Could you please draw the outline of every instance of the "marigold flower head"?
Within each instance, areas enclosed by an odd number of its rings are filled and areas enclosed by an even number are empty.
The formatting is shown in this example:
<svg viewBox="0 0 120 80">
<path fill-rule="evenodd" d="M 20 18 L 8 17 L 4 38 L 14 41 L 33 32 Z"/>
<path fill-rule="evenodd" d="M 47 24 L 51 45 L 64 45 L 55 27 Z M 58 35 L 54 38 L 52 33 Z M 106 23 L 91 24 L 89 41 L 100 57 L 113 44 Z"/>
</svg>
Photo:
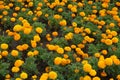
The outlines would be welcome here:
<svg viewBox="0 0 120 80">
<path fill-rule="evenodd" d="M 85 76 L 84 76 L 83 80 L 91 80 L 91 77 L 87 75 Z"/>
<path fill-rule="evenodd" d="M 91 80 L 102 80 L 100 78 L 96 76 L 97 77 L 95 77 Z"/>
<path fill-rule="evenodd" d="M 26 72 L 22 72 L 20 75 L 20 78 L 25 79 L 29 78 L 28 77 L 28 74 Z"/>
<path fill-rule="evenodd" d="M 94 70 L 92 70 L 88 73 L 92 76 L 94 76 L 98 73 Z"/>
<path fill-rule="evenodd" d="M 63 20 L 58 23 L 62 26 L 66 26 L 67 24 L 66 20 Z"/>
<path fill-rule="evenodd" d="M 90 72 L 92 70 L 92 66 L 89 64 L 87 63 L 83 65 L 83 70 L 86 72 Z"/>
<path fill-rule="evenodd" d="M 20 40 L 21 36 L 19 33 L 16 33 L 14 36 L 14 40 L 16 41 Z"/>
<path fill-rule="evenodd" d="M 106 58 L 105 60 L 105 64 L 109 66 L 111 66 L 113 64 L 113 60 L 110 58 Z"/>
<path fill-rule="evenodd" d="M 56 65 L 60 65 L 62 61 L 62 58 L 60 57 L 56 57 L 54 60 L 54 64 Z"/>
<path fill-rule="evenodd" d="M 37 33 L 41 34 L 43 31 L 43 29 L 39 27 L 38 27 L 35 29 Z"/>
<path fill-rule="evenodd" d="M 62 54 L 64 53 L 64 49 L 63 48 L 59 48 L 55 51 L 57 51 L 57 53 Z"/>
<path fill-rule="evenodd" d="M 14 31 L 18 32 L 22 30 L 22 26 L 18 24 L 13 27 L 13 31 Z"/>
<path fill-rule="evenodd" d="M 49 79 L 56 79 L 57 77 L 57 73 L 54 71 L 50 71 L 48 75 L 49 77 Z"/>
<path fill-rule="evenodd" d="M 16 50 L 12 50 L 11 53 L 11 55 L 15 57 L 18 56 L 19 52 Z"/>
<path fill-rule="evenodd" d="M 47 80 L 48 78 L 48 73 L 43 73 L 40 78 L 39 80 Z"/>
<path fill-rule="evenodd" d="M 19 70 L 19 67 L 12 67 L 12 72 L 16 72 L 14 73 L 19 72 L 20 68 Z"/>
<path fill-rule="evenodd" d="M 112 45 L 112 40 L 108 39 L 106 39 L 105 42 L 106 45 Z"/>
<path fill-rule="evenodd" d="M 37 42 L 39 42 L 41 39 L 39 35 L 36 35 L 32 38 L 35 38 L 33 40 Z"/>
<path fill-rule="evenodd" d="M 104 69 L 106 66 L 105 62 L 103 60 L 99 60 L 101 61 L 98 61 L 98 67 Z"/>
<path fill-rule="evenodd" d="M 14 64 L 15 67 L 18 67 L 23 66 L 21 65 L 25 62 L 21 60 L 16 60 Z"/>
<path fill-rule="evenodd" d="M 1 49 L 8 49 L 8 44 L 4 43 L 3 43 L 0 45 Z"/>
<path fill-rule="evenodd" d="M 7 56 L 8 55 L 8 51 L 5 50 L 1 52 L 2 57 L 3 56 Z"/>
</svg>

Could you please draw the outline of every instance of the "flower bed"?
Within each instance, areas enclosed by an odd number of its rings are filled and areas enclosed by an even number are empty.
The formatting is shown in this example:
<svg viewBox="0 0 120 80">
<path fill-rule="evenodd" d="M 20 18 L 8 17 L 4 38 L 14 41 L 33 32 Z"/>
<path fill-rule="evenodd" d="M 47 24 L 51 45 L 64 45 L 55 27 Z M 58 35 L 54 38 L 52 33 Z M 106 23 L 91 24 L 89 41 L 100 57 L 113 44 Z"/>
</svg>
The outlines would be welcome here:
<svg viewBox="0 0 120 80">
<path fill-rule="evenodd" d="M 120 0 L 61 0 L 4 0 L 0 2 L 0 79 L 5 80 L 120 80 L 120 42 L 119 40 L 120 36 L 119 31 L 120 33 L 120 9 L 119 11 L 120 4 Z"/>
</svg>

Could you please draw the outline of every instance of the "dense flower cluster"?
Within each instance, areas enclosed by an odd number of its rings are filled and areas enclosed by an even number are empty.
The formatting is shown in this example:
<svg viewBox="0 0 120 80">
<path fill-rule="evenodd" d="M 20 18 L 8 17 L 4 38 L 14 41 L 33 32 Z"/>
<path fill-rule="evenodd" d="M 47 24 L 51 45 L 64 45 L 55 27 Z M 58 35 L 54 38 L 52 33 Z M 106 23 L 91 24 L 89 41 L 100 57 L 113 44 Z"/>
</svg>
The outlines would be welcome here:
<svg viewBox="0 0 120 80">
<path fill-rule="evenodd" d="M 0 79 L 3 80 L 120 80 L 120 34 L 119 35 L 120 29 L 120 0 L 1 0 L 0 3 Z"/>
</svg>

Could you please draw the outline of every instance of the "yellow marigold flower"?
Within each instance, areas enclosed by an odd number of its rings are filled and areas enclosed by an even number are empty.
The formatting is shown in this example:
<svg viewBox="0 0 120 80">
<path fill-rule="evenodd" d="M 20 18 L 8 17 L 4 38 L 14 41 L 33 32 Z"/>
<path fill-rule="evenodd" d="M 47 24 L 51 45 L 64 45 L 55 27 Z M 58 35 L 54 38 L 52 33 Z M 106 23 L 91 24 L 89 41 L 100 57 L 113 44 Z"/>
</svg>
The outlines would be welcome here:
<svg viewBox="0 0 120 80">
<path fill-rule="evenodd" d="M 94 70 L 92 70 L 88 73 L 92 76 L 96 76 L 97 72 Z"/>
<path fill-rule="evenodd" d="M 8 55 L 8 51 L 5 50 L 1 52 L 1 55 L 5 57 L 6 56 Z"/>
<path fill-rule="evenodd" d="M 30 50 L 27 54 L 27 56 L 34 56 L 34 53 L 31 51 Z"/>
<path fill-rule="evenodd" d="M 112 45 L 112 40 L 108 39 L 106 39 L 105 42 L 106 45 Z"/>
<path fill-rule="evenodd" d="M 48 73 L 43 73 L 40 78 L 39 80 L 47 80 L 48 78 Z"/>
<path fill-rule="evenodd" d="M 62 61 L 62 58 L 60 57 L 56 57 L 54 60 L 54 64 L 56 65 L 60 65 Z"/>
<path fill-rule="evenodd" d="M 28 5 L 30 7 L 34 6 L 33 5 L 33 2 L 29 2 Z"/>
<path fill-rule="evenodd" d="M 120 65 L 120 60 L 118 59 L 114 59 L 113 61 L 115 65 Z"/>
<path fill-rule="evenodd" d="M 6 74 L 5 77 L 5 78 L 10 79 L 11 78 L 10 74 Z"/>
<path fill-rule="evenodd" d="M 22 45 L 19 45 L 15 48 L 18 49 L 19 51 L 23 51 L 23 49 Z"/>
<path fill-rule="evenodd" d="M 34 49 L 37 45 L 36 41 L 32 40 L 31 41 L 31 45 Z"/>
<path fill-rule="evenodd" d="M 23 80 L 21 78 L 17 78 L 14 80 Z"/>
<path fill-rule="evenodd" d="M 14 31 L 18 32 L 22 30 L 22 26 L 18 24 L 13 27 L 13 31 Z"/>
<path fill-rule="evenodd" d="M 83 80 L 91 80 L 91 77 L 87 75 L 85 76 L 84 76 Z"/>
<path fill-rule="evenodd" d="M 113 64 L 113 60 L 110 58 L 106 58 L 105 60 L 105 64 L 109 66 L 111 66 Z"/>
<path fill-rule="evenodd" d="M 76 7 L 72 7 L 71 10 L 73 12 L 77 12 L 77 8 Z"/>
<path fill-rule="evenodd" d="M 41 34 L 43 31 L 43 29 L 39 27 L 38 27 L 35 29 L 37 33 Z"/>
<path fill-rule="evenodd" d="M 71 45 L 71 48 L 74 49 L 76 48 L 76 45 Z"/>
<path fill-rule="evenodd" d="M 28 74 L 24 72 L 23 71 L 20 75 L 20 78 L 25 79 L 29 78 L 28 77 Z"/>
<path fill-rule="evenodd" d="M 63 48 L 59 48 L 55 51 L 57 51 L 57 53 L 62 54 L 64 53 L 64 49 Z"/>
<path fill-rule="evenodd" d="M 24 35 L 25 34 L 30 34 L 32 30 L 31 28 L 23 28 Z"/>
<path fill-rule="evenodd" d="M 47 46 L 48 50 L 55 50 L 55 46 L 54 45 L 50 45 L 48 44 Z"/>
<path fill-rule="evenodd" d="M 11 53 L 11 55 L 15 57 L 18 56 L 19 52 L 16 50 L 12 50 Z"/>
<path fill-rule="evenodd" d="M 118 80 L 120 79 L 120 75 L 119 73 L 116 77 Z"/>
<path fill-rule="evenodd" d="M 117 36 L 118 33 L 115 31 L 111 31 L 111 35 L 116 36 Z"/>
<path fill-rule="evenodd" d="M 49 79 L 56 79 L 57 77 L 57 73 L 54 71 L 50 71 L 48 75 L 49 77 Z"/>
<path fill-rule="evenodd" d="M 41 39 L 39 35 L 35 35 L 33 40 L 37 42 L 39 42 Z"/>
<path fill-rule="evenodd" d="M 64 50 L 67 51 L 71 51 L 71 48 L 69 47 L 65 47 Z"/>
<path fill-rule="evenodd" d="M 72 22 L 72 26 L 75 27 L 77 27 L 77 23 L 76 22 Z"/>
<path fill-rule="evenodd" d="M 97 77 L 95 77 L 91 80 L 102 80 L 100 78 L 96 76 Z"/>
<path fill-rule="evenodd" d="M 18 67 L 23 66 L 21 65 L 25 62 L 21 60 L 16 60 L 14 64 L 15 67 Z"/>
<path fill-rule="evenodd" d="M 55 19 L 60 19 L 61 17 L 61 16 L 57 14 L 55 15 L 54 16 Z"/>
<path fill-rule="evenodd" d="M 73 33 L 69 32 L 71 33 L 66 34 L 65 37 L 66 40 L 71 40 L 73 37 Z"/>
<path fill-rule="evenodd" d="M 100 53 L 95 53 L 94 56 L 98 58 L 100 57 Z"/>
<path fill-rule="evenodd" d="M 4 43 L 3 43 L 0 45 L 1 49 L 8 49 L 8 44 Z"/>
<path fill-rule="evenodd" d="M 98 67 L 104 69 L 106 66 L 105 62 L 103 60 L 99 60 L 101 61 L 98 61 Z"/>
<path fill-rule="evenodd" d="M 62 12 L 63 10 L 64 9 L 60 8 L 59 7 L 58 12 Z"/>
<path fill-rule="evenodd" d="M 79 15 L 83 17 L 85 16 L 85 12 L 80 12 Z"/>
<path fill-rule="evenodd" d="M 113 37 L 112 40 L 113 43 L 118 43 L 119 39 L 117 37 Z"/>
<path fill-rule="evenodd" d="M 91 33 L 91 30 L 89 28 L 85 28 L 84 31 L 89 34 Z"/>
<path fill-rule="evenodd" d="M 20 68 L 19 70 L 19 67 L 12 67 L 12 72 L 16 72 L 14 73 L 19 72 Z"/>
<path fill-rule="evenodd" d="M 36 16 L 38 16 L 38 17 L 42 15 L 42 11 L 37 11 Z"/>
<path fill-rule="evenodd" d="M 67 60 L 64 58 L 62 58 L 62 62 L 61 63 L 63 66 L 67 64 Z"/>
<path fill-rule="evenodd" d="M 24 50 L 27 50 L 29 46 L 28 44 L 24 44 L 20 47 Z"/>
<path fill-rule="evenodd" d="M 67 24 L 66 20 L 63 20 L 58 23 L 62 26 L 66 26 Z"/>
<path fill-rule="evenodd" d="M 14 36 L 14 40 L 16 41 L 20 40 L 21 36 L 20 34 L 16 33 Z"/>
<path fill-rule="evenodd" d="M 83 70 L 86 72 L 90 72 L 92 70 L 92 66 L 89 64 L 87 63 L 83 65 Z"/>
<path fill-rule="evenodd" d="M 114 27 L 116 25 L 113 23 L 108 24 L 111 26 L 109 27 Z"/>
</svg>

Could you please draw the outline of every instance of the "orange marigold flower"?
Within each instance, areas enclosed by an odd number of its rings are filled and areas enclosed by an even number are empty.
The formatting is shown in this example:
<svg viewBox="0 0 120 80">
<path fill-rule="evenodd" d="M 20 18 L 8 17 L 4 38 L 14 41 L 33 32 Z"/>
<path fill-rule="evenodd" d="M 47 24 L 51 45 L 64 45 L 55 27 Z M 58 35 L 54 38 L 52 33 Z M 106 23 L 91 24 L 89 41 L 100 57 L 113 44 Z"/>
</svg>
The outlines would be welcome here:
<svg viewBox="0 0 120 80">
<path fill-rule="evenodd" d="M 57 53 L 62 54 L 64 53 L 64 49 L 63 48 L 59 48 L 55 51 L 57 51 Z"/>
<path fill-rule="evenodd" d="M 85 16 L 85 12 L 80 12 L 79 15 L 83 17 Z"/>
<path fill-rule="evenodd" d="M 62 58 L 60 57 L 56 57 L 54 60 L 54 64 L 56 65 L 60 65 L 62 61 Z"/>
<path fill-rule="evenodd" d="M 48 75 L 49 77 L 49 79 L 56 79 L 57 77 L 57 73 L 54 71 L 50 71 Z"/>
<path fill-rule="evenodd" d="M 25 62 L 21 60 L 16 60 L 14 64 L 15 67 L 18 67 L 23 66 L 21 65 Z"/>
<path fill-rule="evenodd" d="M 48 73 L 43 73 L 40 78 L 39 80 L 48 80 Z"/>
<path fill-rule="evenodd" d="M 84 76 L 83 80 L 91 80 L 91 77 L 87 75 L 85 76 Z"/>
<path fill-rule="evenodd" d="M 19 52 L 16 50 L 12 50 L 11 53 L 11 55 L 15 57 L 18 56 Z"/>
<path fill-rule="evenodd" d="M 99 60 L 101 61 L 98 61 L 98 67 L 104 69 L 106 66 L 105 62 L 103 60 Z"/>
<path fill-rule="evenodd" d="M 112 40 L 108 39 L 106 39 L 105 42 L 106 45 L 112 45 Z"/>
<path fill-rule="evenodd" d="M 7 56 L 8 55 L 8 51 L 2 51 L 1 54 L 3 56 Z"/>
<path fill-rule="evenodd" d="M 62 26 L 66 26 L 67 24 L 66 20 L 63 20 L 58 23 Z"/>
<path fill-rule="evenodd" d="M 92 70 L 88 73 L 92 76 L 94 76 L 98 73 L 94 70 Z"/>
<path fill-rule="evenodd" d="M 43 31 L 43 29 L 39 27 L 38 27 L 35 29 L 37 33 L 41 34 Z"/>
<path fill-rule="evenodd" d="M 16 41 L 20 40 L 21 36 L 20 34 L 16 33 L 14 36 L 14 40 Z"/>
<path fill-rule="evenodd" d="M 92 70 L 92 66 L 89 64 L 87 63 L 83 65 L 83 70 L 86 72 L 90 72 Z"/>
<path fill-rule="evenodd" d="M 20 68 L 19 70 L 19 67 L 12 67 L 12 72 L 16 73 L 19 72 Z"/>
<path fill-rule="evenodd" d="M 113 64 L 113 60 L 110 58 L 106 58 L 105 60 L 105 64 L 109 66 L 111 66 Z"/>
</svg>

